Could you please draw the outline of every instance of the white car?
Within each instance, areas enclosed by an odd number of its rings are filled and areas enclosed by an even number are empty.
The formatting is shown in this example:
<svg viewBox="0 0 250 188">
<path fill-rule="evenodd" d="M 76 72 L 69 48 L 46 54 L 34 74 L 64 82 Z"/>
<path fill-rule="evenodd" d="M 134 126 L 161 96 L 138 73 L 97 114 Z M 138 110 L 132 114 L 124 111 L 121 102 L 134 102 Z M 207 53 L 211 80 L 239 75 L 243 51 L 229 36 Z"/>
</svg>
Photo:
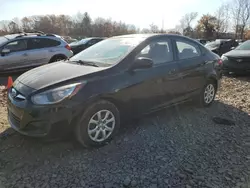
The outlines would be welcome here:
<svg viewBox="0 0 250 188">
<path fill-rule="evenodd" d="M 71 51 L 71 47 L 59 36 L 51 34 L 29 33 L 30 34 L 24 33 L 16 34 L 8 35 L 0 37 L 0 73 L 20 71 L 21 70 L 27 70 L 38 66 L 57 61 L 69 58 L 69 57 L 73 56 L 73 52 Z"/>
</svg>

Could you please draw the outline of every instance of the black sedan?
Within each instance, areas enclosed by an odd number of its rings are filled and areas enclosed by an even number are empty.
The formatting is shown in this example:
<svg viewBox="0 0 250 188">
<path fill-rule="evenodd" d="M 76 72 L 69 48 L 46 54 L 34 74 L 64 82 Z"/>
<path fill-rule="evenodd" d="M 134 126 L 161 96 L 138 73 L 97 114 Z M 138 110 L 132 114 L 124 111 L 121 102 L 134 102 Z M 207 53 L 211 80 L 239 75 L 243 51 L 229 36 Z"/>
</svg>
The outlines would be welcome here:
<svg viewBox="0 0 250 188">
<path fill-rule="evenodd" d="M 228 73 L 232 72 L 236 74 L 249 73 L 250 73 L 250 40 L 249 40 L 236 47 L 235 49 L 224 54 L 223 54 L 221 58 L 223 62 L 223 67 L 222 65 L 223 71 L 224 73 Z"/>
<path fill-rule="evenodd" d="M 135 117 L 179 103 L 194 99 L 202 106 L 206 107 L 212 104 L 218 88 L 221 76 L 220 72 L 221 62 L 219 56 L 210 51 L 197 41 L 179 35 L 143 34 L 112 37 L 102 41 L 67 60 L 46 65 L 29 71 L 18 77 L 8 92 L 8 119 L 11 126 L 21 134 L 37 137 L 49 137 L 56 136 L 60 133 L 73 130 L 78 141 L 84 146 L 99 146 L 104 144 L 112 138 L 119 128 L 121 121 L 128 118 Z"/>
<path fill-rule="evenodd" d="M 98 37 L 93 37 L 91 38 L 86 38 L 79 41 L 74 42 L 70 43 L 71 50 L 73 51 L 74 55 L 82 51 L 95 44 L 105 39 L 106 38 Z"/>
</svg>

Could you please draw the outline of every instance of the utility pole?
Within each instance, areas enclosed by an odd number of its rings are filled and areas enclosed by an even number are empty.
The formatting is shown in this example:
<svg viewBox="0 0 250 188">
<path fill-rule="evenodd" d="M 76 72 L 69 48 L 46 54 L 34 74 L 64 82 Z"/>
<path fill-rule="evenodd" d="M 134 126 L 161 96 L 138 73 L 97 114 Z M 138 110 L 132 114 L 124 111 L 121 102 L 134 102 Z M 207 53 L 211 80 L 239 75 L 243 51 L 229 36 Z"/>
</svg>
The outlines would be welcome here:
<svg viewBox="0 0 250 188">
<path fill-rule="evenodd" d="M 162 29 L 161 29 L 163 33 L 164 29 L 164 18 L 162 18 Z"/>
</svg>

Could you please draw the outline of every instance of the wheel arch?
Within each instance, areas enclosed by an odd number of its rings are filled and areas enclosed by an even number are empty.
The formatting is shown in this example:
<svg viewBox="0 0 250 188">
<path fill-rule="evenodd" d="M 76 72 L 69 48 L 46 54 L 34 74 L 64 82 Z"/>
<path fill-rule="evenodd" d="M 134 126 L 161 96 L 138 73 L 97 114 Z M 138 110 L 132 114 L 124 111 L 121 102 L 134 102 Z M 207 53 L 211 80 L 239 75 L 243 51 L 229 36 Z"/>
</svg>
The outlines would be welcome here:
<svg viewBox="0 0 250 188">
<path fill-rule="evenodd" d="M 67 59 L 67 56 L 63 54 L 56 54 L 52 56 L 49 62 L 53 62 L 53 60 L 59 57 L 61 57 L 65 59 Z"/>
<path fill-rule="evenodd" d="M 215 84 L 216 88 L 217 91 L 218 87 L 218 79 L 216 75 L 212 74 L 210 75 L 208 75 L 206 79 L 207 81 L 211 81 Z"/>
</svg>

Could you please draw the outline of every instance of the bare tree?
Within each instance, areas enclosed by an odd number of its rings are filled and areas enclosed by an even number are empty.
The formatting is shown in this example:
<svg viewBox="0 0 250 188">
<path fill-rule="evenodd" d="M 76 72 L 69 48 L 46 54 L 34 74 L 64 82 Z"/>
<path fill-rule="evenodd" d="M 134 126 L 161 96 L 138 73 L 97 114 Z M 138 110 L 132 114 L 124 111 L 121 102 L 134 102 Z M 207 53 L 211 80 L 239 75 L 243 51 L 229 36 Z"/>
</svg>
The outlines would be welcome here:
<svg viewBox="0 0 250 188">
<path fill-rule="evenodd" d="M 8 33 L 9 32 L 8 27 L 9 21 L 3 20 L 1 21 L 0 22 L 0 29 L 1 29 L 3 33 Z"/>
<path fill-rule="evenodd" d="M 194 31 L 191 25 L 192 22 L 197 18 L 198 14 L 197 12 L 190 12 L 192 13 L 188 13 L 184 15 L 180 21 L 180 27 L 182 31 L 180 31 L 183 35 L 191 37 L 193 37 L 193 33 Z"/>
<path fill-rule="evenodd" d="M 153 33 L 159 33 L 160 31 L 158 26 L 153 23 L 151 24 L 150 25 L 150 31 Z"/>
<path fill-rule="evenodd" d="M 240 15 L 241 25 L 240 36 L 242 40 L 244 36 L 245 29 L 249 21 L 250 15 L 250 0 L 242 0 L 243 6 L 242 11 Z"/>
<path fill-rule="evenodd" d="M 180 27 L 182 30 L 182 31 L 184 35 L 184 31 L 187 30 L 192 30 L 191 23 L 197 18 L 198 14 L 198 12 L 192 12 L 185 14 L 180 21 Z"/>
<path fill-rule="evenodd" d="M 247 26 L 250 16 L 250 1 L 248 0 L 233 0 L 232 7 L 233 20 L 234 24 L 235 32 L 235 38 L 239 38 L 237 37 L 243 38 L 246 26 Z"/>
<path fill-rule="evenodd" d="M 217 10 L 214 15 L 216 19 L 215 24 L 215 29 L 217 33 L 217 38 L 220 33 L 224 33 L 228 31 L 229 27 L 230 17 L 230 13 L 229 15 L 230 11 L 229 4 L 222 4 Z"/>
</svg>

